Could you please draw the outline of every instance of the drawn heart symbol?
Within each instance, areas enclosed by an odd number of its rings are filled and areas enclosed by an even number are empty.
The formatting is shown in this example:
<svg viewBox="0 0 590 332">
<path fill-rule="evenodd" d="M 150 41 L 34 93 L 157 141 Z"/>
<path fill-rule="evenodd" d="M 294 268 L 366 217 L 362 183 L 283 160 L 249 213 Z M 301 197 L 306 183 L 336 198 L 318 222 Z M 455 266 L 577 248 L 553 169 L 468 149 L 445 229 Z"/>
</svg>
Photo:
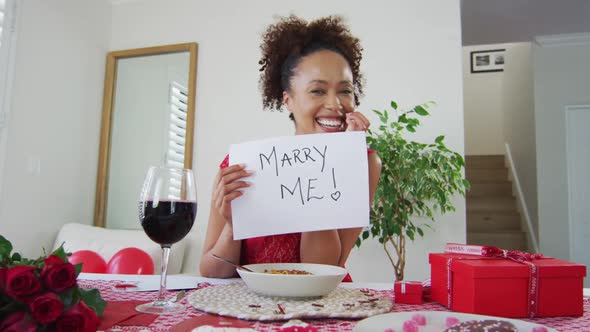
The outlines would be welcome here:
<svg viewBox="0 0 590 332">
<path fill-rule="evenodd" d="M 336 201 L 340 198 L 341 194 L 341 192 L 339 191 L 337 191 L 331 194 L 331 198 L 335 201 Z"/>
</svg>

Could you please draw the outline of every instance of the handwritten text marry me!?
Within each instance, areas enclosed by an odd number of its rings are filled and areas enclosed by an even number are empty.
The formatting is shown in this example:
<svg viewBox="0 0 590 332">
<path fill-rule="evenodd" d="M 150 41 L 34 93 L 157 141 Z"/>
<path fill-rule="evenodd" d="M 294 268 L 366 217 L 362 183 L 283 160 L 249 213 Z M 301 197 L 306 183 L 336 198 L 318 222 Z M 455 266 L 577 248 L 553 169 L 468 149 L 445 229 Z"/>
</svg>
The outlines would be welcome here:
<svg viewBox="0 0 590 332">
<path fill-rule="evenodd" d="M 289 152 L 284 152 L 277 154 L 277 149 L 274 145 L 268 154 L 259 153 L 260 171 L 269 170 L 274 170 L 275 176 L 280 177 L 280 170 L 286 167 L 294 167 L 301 165 L 314 163 L 319 166 L 321 164 L 320 174 L 325 172 L 328 148 L 327 144 L 319 147 L 314 146 L 310 147 L 303 147 L 299 149 L 294 149 Z M 287 185 L 280 183 L 280 195 L 281 199 L 285 199 L 287 193 L 292 196 L 298 196 L 302 205 L 314 199 L 320 200 L 324 199 L 325 194 L 320 194 L 315 182 L 320 180 L 316 177 L 303 178 L 303 184 L 301 176 L 298 176 L 294 182 Z M 332 184 L 334 191 L 329 195 L 335 202 L 340 198 L 341 192 L 337 190 L 336 176 L 334 167 L 330 168 Z"/>
</svg>

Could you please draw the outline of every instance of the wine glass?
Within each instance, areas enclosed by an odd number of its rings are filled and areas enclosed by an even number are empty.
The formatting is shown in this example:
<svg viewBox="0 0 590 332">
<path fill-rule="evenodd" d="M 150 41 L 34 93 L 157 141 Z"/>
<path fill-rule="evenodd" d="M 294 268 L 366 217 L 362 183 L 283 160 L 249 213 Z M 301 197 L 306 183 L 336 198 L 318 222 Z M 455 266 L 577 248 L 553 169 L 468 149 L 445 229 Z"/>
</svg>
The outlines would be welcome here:
<svg viewBox="0 0 590 332">
<path fill-rule="evenodd" d="M 169 255 L 171 245 L 183 239 L 192 228 L 197 210 L 195 183 L 193 174 L 191 170 L 165 167 L 150 167 L 145 178 L 139 201 L 139 219 L 144 230 L 151 240 L 161 245 L 162 249 L 162 264 L 159 295 L 155 301 L 137 306 L 136 311 L 153 314 L 168 314 L 180 312 L 185 308 L 181 305 L 166 300 L 166 280 Z"/>
</svg>

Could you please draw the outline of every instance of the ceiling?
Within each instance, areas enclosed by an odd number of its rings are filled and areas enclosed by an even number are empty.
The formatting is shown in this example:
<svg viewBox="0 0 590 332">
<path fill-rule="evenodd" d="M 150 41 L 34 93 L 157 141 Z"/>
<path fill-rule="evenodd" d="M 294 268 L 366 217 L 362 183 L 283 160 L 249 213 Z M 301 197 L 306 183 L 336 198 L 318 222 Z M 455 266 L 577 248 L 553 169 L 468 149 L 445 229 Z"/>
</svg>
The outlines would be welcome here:
<svg viewBox="0 0 590 332">
<path fill-rule="evenodd" d="M 474 45 L 519 42 L 533 41 L 534 36 L 590 32 L 590 0 L 461 0 L 462 40 L 462 45 Z"/>
</svg>

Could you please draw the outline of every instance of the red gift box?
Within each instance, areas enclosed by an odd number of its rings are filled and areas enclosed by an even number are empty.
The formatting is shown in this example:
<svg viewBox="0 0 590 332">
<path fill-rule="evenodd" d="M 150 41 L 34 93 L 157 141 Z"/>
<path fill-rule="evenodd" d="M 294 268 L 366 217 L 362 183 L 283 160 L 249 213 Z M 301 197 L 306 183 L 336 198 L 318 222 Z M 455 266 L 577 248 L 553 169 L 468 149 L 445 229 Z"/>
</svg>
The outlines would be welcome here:
<svg viewBox="0 0 590 332">
<path fill-rule="evenodd" d="M 395 303 L 412 304 L 422 304 L 423 286 L 421 282 L 415 282 L 395 281 L 394 285 Z"/>
<path fill-rule="evenodd" d="M 503 257 L 479 257 L 474 255 L 464 254 L 441 253 L 428 255 L 431 267 L 432 299 L 458 312 L 517 318 L 532 317 L 583 316 L 583 279 L 586 274 L 586 267 L 583 265 L 551 258 L 541 258 L 528 261 L 516 261 Z"/>
</svg>

